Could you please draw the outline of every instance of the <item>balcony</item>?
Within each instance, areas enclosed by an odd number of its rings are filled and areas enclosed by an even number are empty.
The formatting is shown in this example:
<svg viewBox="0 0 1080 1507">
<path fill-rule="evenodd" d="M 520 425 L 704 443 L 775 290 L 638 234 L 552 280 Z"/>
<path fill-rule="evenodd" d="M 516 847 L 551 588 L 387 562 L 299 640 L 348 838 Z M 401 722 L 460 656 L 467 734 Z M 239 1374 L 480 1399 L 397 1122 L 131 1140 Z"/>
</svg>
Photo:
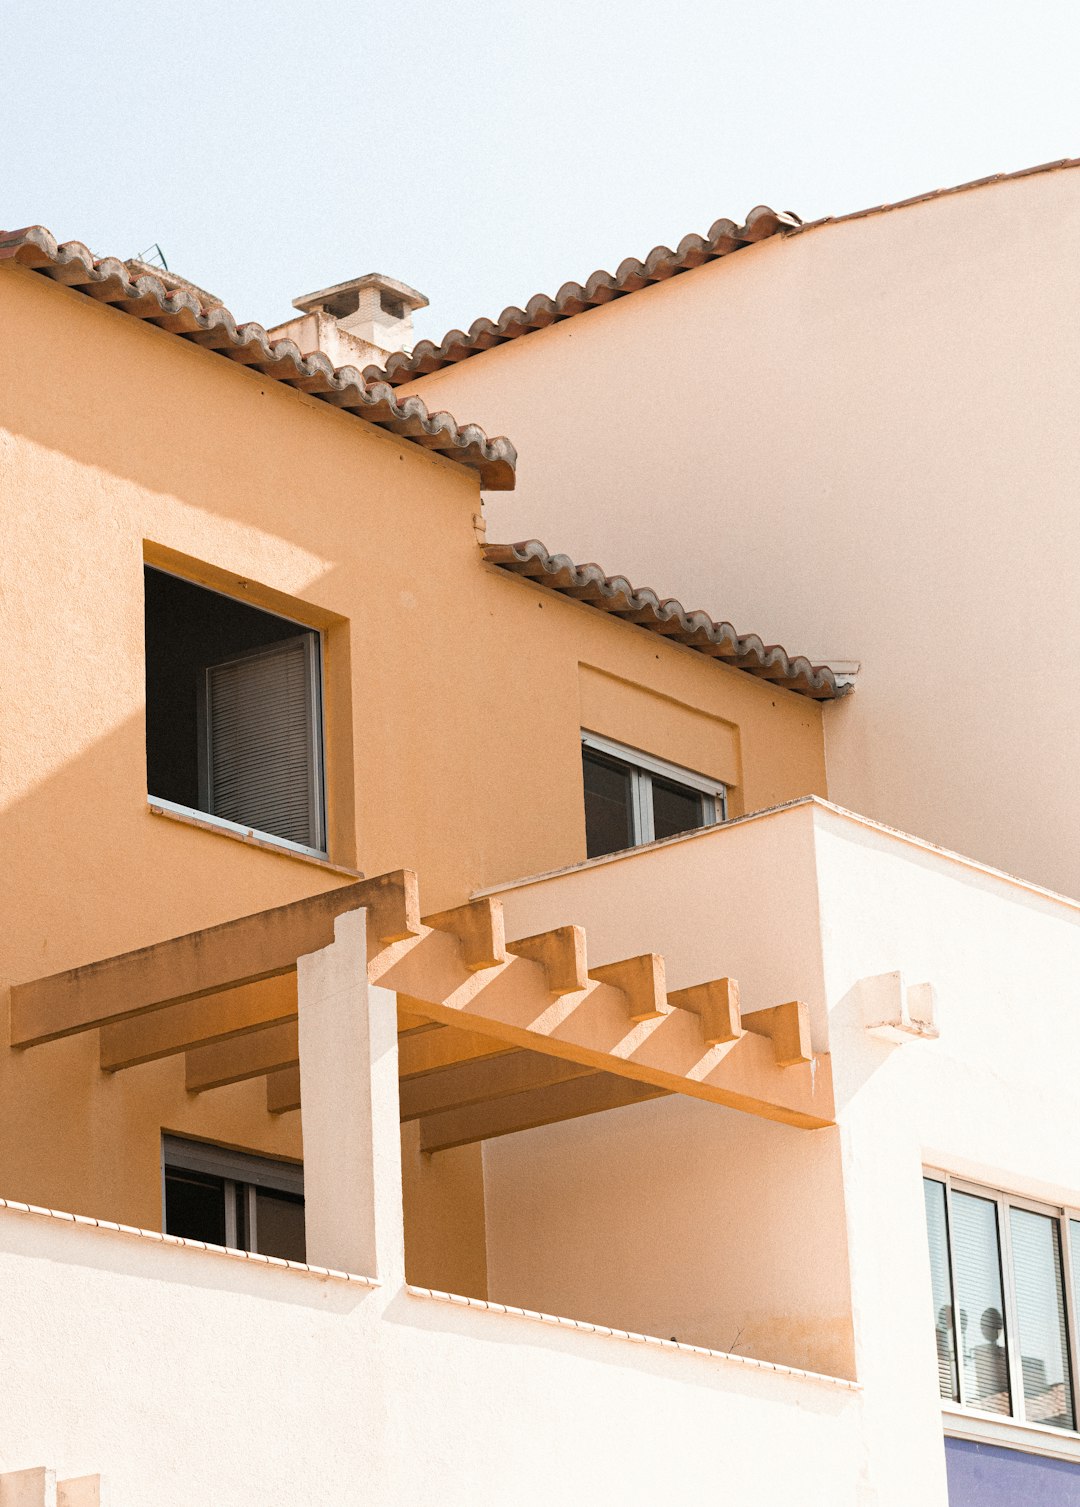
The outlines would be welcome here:
<svg viewBox="0 0 1080 1507">
<path fill-rule="evenodd" d="M 1080 1048 L 1073 991 L 1080 964 L 1078 906 L 812 800 L 479 894 L 456 910 L 424 918 L 411 876 L 389 876 L 11 990 L 12 1040 L 19 1052 L 47 1054 L 68 1036 L 97 1032 L 104 1071 L 124 1074 L 165 1053 L 181 1054 L 196 1104 L 239 1078 L 265 1077 L 268 1104 L 303 1119 L 308 1265 L 202 1249 L 156 1234 L 10 1206 L 0 1211 L 0 1265 L 13 1300 L 0 1337 L 0 1363 L 18 1379 L 0 1471 L 49 1462 L 68 1475 L 113 1474 L 120 1504 L 138 1501 L 241 1503 L 275 1495 L 331 1503 L 362 1484 L 381 1502 L 422 1500 L 440 1478 L 445 1501 L 548 1500 L 553 1451 L 582 1501 L 631 1501 L 720 1490 L 737 1501 L 837 1503 L 871 1477 L 881 1503 L 944 1503 L 944 1473 L 920 1171 L 924 1160 L 969 1175 L 1042 1165 L 1049 1187 L 1080 1185 L 1066 1111 L 1046 1062 Z M 436 1228 L 440 1164 L 483 1179 L 473 1212 L 486 1269 L 474 1286 L 439 1280 L 455 1256 L 409 1231 Z M 119 1452 L 112 1420 L 135 1416 L 145 1428 Z M 171 1429 L 168 1479 L 153 1441 Z"/>
</svg>

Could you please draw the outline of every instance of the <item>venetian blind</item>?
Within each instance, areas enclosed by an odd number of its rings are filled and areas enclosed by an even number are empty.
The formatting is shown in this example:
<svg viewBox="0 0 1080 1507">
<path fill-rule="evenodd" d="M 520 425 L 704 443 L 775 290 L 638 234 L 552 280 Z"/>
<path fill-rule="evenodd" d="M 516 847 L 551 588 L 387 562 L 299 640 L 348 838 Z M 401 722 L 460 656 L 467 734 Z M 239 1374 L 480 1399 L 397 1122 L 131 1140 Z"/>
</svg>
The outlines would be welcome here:
<svg viewBox="0 0 1080 1507">
<path fill-rule="evenodd" d="M 1074 1427 L 1072 1390 L 1069 1375 L 1066 1312 L 1058 1221 L 1046 1215 L 1014 1206 L 1010 1210 L 1011 1247 L 1026 1420 L 1067 1429 Z"/>
<path fill-rule="evenodd" d="M 959 1400 L 954 1310 L 950 1264 L 945 1185 L 936 1180 L 924 1178 L 924 1193 L 929 1241 L 937 1351 L 939 1388 L 942 1398 L 955 1401 Z"/>
<path fill-rule="evenodd" d="M 316 635 L 307 633 L 206 669 L 206 746 L 210 811 L 228 820 L 311 848 L 322 848 L 319 792 Z"/>
<path fill-rule="evenodd" d="M 955 1190 L 951 1197 L 951 1230 L 960 1323 L 960 1346 L 963 1364 L 965 1403 L 980 1410 L 1008 1415 L 1012 1411 L 1005 1329 L 1005 1316 L 997 1203 L 992 1200 Z"/>
</svg>

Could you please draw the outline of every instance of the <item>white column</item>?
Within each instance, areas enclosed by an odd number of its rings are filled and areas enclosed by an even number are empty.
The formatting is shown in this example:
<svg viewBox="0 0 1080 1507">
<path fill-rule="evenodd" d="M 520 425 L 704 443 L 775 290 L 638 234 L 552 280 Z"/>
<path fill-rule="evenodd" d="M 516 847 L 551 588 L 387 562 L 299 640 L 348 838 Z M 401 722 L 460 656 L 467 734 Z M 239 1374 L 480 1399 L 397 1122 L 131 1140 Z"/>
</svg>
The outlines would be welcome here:
<svg viewBox="0 0 1080 1507">
<path fill-rule="evenodd" d="M 378 1278 L 390 1287 L 404 1282 L 404 1249 L 398 1091 L 396 994 L 368 986 L 365 910 L 347 912 L 335 920 L 335 942 L 320 951 L 300 957 L 297 965 L 301 1112 L 304 1154 L 307 1259 L 311 1263 Z"/>
</svg>

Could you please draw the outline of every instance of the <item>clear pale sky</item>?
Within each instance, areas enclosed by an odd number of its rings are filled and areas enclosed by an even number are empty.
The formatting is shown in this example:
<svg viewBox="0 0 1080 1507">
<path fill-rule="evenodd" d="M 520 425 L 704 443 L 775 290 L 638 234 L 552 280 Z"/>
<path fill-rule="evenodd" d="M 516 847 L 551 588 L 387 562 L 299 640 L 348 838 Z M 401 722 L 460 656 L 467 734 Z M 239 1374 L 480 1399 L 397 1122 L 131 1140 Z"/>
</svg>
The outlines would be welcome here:
<svg viewBox="0 0 1080 1507">
<path fill-rule="evenodd" d="M 62 239 L 83 239 L 96 253 L 129 256 L 159 242 L 171 267 L 219 294 L 238 316 L 271 324 L 288 316 L 293 296 L 377 269 L 422 289 L 432 301 L 416 324 L 429 337 L 603 268 L 726 218 L 740 222 L 757 202 L 813 219 L 1080 152 L 1080 5 L 1072 0 L 608 0 L 399 0 L 182 0 L 145 7 L 111 0 L 0 0 L 0 228 L 43 222 Z"/>
</svg>

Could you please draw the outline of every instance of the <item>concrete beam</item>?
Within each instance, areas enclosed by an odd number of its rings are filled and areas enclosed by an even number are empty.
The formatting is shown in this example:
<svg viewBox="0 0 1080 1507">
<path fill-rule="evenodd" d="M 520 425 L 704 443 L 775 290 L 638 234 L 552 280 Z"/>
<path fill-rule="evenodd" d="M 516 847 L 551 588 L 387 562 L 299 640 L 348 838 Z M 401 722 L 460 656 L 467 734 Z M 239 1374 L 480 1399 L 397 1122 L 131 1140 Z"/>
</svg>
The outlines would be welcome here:
<svg viewBox="0 0 1080 1507">
<path fill-rule="evenodd" d="M 665 1095 L 667 1091 L 654 1085 L 603 1073 L 595 1073 L 575 1080 L 431 1116 L 420 1122 L 420 1150 L 432 1153 L 570 1119 L 623 1107 Z"/>
<path fill-rule="evenodd" d="M 424 924 L 434 929 L 446 931 L 458 938 L 465 966 L 471 971 L 483 970 L 505 963 L 507 956 L 502 902 L 495 897 L 486 897 L 424 918 Z"/>
<path fill-rule="evenodd" d="M 233 1038 L 189 1051 L 186 1055 L 186 1087 L 189 1092 L 199 1093 L 266 1074 L 285 1067 L 296 1066 L 299 1061 L 298 1029 L 296 1020 L 279 1024 L 266 1026 Z"/>
<path fill-rule="evenodd" d="M 667 997 L 664 959 L 658 954 L 651 952 L 599 967 L 590 968 L 588 978 L 609 984 L 623 992 L 627 1000 L 629 1019 L 638 1022 L 658 1018 L 670 1012 Z"/>
<path fill-rule="evenodd" d="M 444 933 L 425 930 L 420 938 L 376 952 L 368 963 L 371 982 L 399 993 L 407 1007 L 504 1043 L 569 1059 L 591 1067 L 808 1129 L 833 1123 L 834 1107 L 830 1059 L 826 1053 L 811 1061 L 785 1056 L 791 1065 L 781 1067 L 772 1039 L 750 1029 L 728 1042 L 709 1044 L 698 1013 L 668 1005 L 665 1013 L 634 1021 L 628 993 L 605 980 L 589 977 L 586 988 L 555 997 L 544 966 L 514 952 L 515 943 L 508 944 L 509 960 L 503 967 L 474 974 L 464 967 L 456 941 Z M 775 1018 L 769 1018 L 769 1032 L 778 1026 Z"/>
<path fill-rule="evenodd" d="M 532 1052 L 512 1051 L 504 1055 L 468 1062 L 400 1082 L 400 1116 L 402 1121 L 419 1119 L 458 1107 L 509 1096 L 591 1075 L 592 1068 L 568 1060 Z"/>
<path fill-rule="evenodd" d="M 675 1008 L 686 1010 L 696 1015 L 700 1021 L 705 1042 L 709 1045 L 720 1045 L 738 1039 L 743 1033 L 737 980 L 724 978 L 668 993 L 668 1003 Z"/>
<path fill-rule="evenodd" d="M 414 872 L 402 870 L 369 879 L 115 957 L 11 987 L 11 1045 L 25 1047 L 292 971 L 299 957 L 319 950 L 331 943 L 337 916 L 364 907 L 373 941 L 383 946 L 420 935 L 418 885 Z"/>
<path fill-rule="evenodd" d="M 489 1034 L 483 1034 L 465 1029 L 455 1020 L 451 1028 L 441 1027 L 437 1030 L 403 1037 L 399 1040 L 399 1076 L 403 1080 L 481 1058 L 488 1058 L 514 1051 L 513 1045 Z"/>
<path fill-rule="evenodd" d="M 299 1066 L 277 1070 L 266 1075 L 266 1091 L 267 1109 L 270 1114 L 277 1114 L 298 1110 L 301 1106 L 301 1094 L 300 1073 Z"/>
<path fill-rule="evenodd" d="M 565 925 L 548 931 L 523 938 L 508 944 L 514 955 L 529 959 L 543 966 L 547 977 L 547 987 L 552 994 L 560 996 L 586 989 L 588 981 L 585 929 L 576 925 Z"/>
<path fill-rule="evenodd" d="M 100 1065 L 105 1072 L 113 1072 L 243 1034 L 251 1030 L 296 1018 L 297 1008 L 296 974 L 292 972 L 214 995 L 208 995 L 103 1026 L 100 1032 Z"/>
<path fill-rule="evenodd" d="M 742 1017 L 742 1024 L 745 1030 L 763 1035 L 772 1041 L 777 1066 L 788 1067 L 811 1063 L 813 1058 L 808 1006 L 802 1001 L 789 1001 Z"/>
</svg>

